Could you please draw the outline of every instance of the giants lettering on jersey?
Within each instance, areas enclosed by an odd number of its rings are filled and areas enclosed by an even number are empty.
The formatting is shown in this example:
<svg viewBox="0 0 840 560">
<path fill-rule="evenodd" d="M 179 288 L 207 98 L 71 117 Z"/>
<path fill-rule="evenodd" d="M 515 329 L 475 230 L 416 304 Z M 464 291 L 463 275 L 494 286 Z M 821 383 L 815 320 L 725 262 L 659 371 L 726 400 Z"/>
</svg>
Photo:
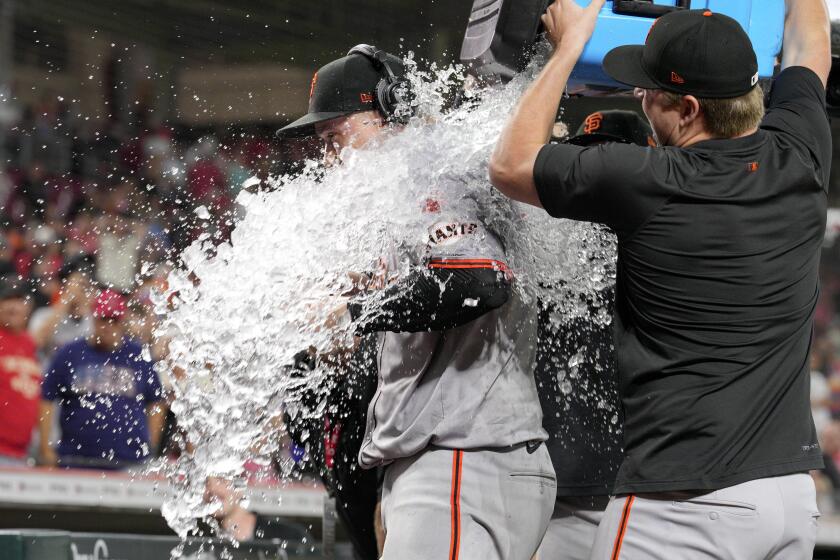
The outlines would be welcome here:
<svg viewBox="0 0 840 560">
<path fill-rule="evenodd" d="M 456 241 L 462 237 L 468 235 L 472 235 L 478 230 L 478 223 L 464 223 L 454 222 L 434 224 L 429 230 L 428 241 L 429 245 L 436 245 L 438 246 L 448 244 Z"/>
</svg>

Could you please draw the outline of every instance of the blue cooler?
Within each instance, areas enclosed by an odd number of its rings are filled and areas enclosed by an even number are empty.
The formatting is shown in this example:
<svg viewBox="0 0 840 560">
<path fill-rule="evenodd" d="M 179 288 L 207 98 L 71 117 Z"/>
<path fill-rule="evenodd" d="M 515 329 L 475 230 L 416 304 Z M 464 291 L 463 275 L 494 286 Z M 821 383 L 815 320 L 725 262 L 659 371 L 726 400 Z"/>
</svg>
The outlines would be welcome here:
<svg viewBox="0 0 840 560">
<path fill-rule="evenodd" d="M 628 87 L 619 85 L 604 74 L 600 66 L 606 53 L 614 47 L 631 44 L 643 44 L 650 28 L 657 17 L 676 9 L 706 9 L 727 15 L 737 20 L 749 34 L 758 58 L 760 77 L 772 77 L 776 58 L 782 44 L 785 11 L 784 0 L 608 0 L 603 8 L 594 32 L 570 78 L 569 92 L 595 92 Z M 552 0 L 473 0 L 473 5 L 460 56 L 461 60 L 477 75 L 491 81 L 497 80 L 506 81 L 525 67 L 541 27 L 540 17 Z M 587 6 L 590 0 L 575 0 L 581 5 Z"/>
<path fill-rule="evenodd" d="M 653 2 L 641 0 L 608 0 L 601 11 L 595 30 L 569 80 L 569 91 L 573 93 L 583 90 L 611 89 L 620 86 L 603 72 L 601 65 L 604 56 L 615 47 L 632 44 L 643 44 L 656 17 L 679 8 L 706 9 L 727 15 L 738 21 L 749 35 L 758 59 L 759 75 L 765 78 L 772 77 L 777 56 L 781 50 L 783 35 L 785 12 L 784 0 L 657 0 Z M 589 4 L 589 0 L 575 0 L 584 7 Z"/>
</svg>

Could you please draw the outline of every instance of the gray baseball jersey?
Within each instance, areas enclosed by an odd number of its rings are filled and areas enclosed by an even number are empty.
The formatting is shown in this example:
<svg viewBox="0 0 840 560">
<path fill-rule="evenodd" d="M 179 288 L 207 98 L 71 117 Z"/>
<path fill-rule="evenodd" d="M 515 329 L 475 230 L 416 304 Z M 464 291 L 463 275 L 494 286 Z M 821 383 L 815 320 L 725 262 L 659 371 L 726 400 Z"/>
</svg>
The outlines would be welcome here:
<svg viewBox="0 0 840 560">
<path fill-rule="evenodd" d="M 548 437 L 541 424 L 541 410 L 533 376 L 536 332 L 536 307 L 524 302 L 515 289 L 506 303 L 470 322 L 455 328 L 434 332 L 380 333 L 379 385 L 368 412 L 366 436 L 360 451 L 359 462 L 363 467 L 373 467 L 416 454 L 431 445 L 456 449 L 470 449 L 503 447 L 530 441 L 543 441 Z M 398 270 L 402 258 L 403 268 L 419 267 L 461 269 L 489 268 L 509 275 L 503 245 L 495 235 L 486 229 L 474 212 L 441 212 L 437 203 L 425 215 L 429 225 L 425 238 L 415 246 L 396 251 L 387 259 L 389 271 Z M 462 305 L 469 306 L 477 303 L 466 298 Z"/>
</svg>

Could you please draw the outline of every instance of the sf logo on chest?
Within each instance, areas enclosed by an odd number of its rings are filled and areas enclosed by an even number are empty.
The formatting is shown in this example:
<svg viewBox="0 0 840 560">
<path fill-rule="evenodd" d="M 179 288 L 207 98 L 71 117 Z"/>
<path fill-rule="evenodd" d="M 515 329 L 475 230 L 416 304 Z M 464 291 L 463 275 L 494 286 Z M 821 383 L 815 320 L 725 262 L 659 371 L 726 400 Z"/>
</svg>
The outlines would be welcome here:
<svg viewBox="0 0 840 560">
<path fill-rule="evenodd" d="M 451 222 L 449 223 L 439 223 L 434 225 L 429 229 L 428 242 L 431 245 L 443 245 L 456 241 L 461 237 L 474 234 L 478 228 L 478 223 L 467 223 Z"/>
</svg>

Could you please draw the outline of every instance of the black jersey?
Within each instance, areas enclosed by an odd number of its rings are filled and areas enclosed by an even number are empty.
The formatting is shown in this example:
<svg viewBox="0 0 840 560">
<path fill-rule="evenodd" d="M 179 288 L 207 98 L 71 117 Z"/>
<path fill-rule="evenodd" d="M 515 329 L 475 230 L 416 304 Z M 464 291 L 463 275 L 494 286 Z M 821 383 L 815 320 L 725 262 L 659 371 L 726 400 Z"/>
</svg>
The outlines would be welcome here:
<svg viewBox="0 0 840 560">
<path fill-rule="evenodd" d="M 824 104 L 824 88 L 812 70 L 795 66 L 782 72 L 775 81 L 766 116 L 757 132 L 746 137 L 703 141 L 686 148 L 646 148 L 623 144 L 607 144 L 586 148 L 567 145 L 544 146 L 535 163 L 534 176 L 542 204 L 552 216 L 597 222 L 610 226 L 618 235 L 618 267 L 616 289 L 616 346 L 620 392 L 625 414 L 625 456 L 616 481 L 616 493 L 717 489 L 749 480 L 821 468 L 822 459 L 810 411 L 808 357 L 817 298 L 820 248 L 824 237 L 832 139 Z"/>
</svg>

